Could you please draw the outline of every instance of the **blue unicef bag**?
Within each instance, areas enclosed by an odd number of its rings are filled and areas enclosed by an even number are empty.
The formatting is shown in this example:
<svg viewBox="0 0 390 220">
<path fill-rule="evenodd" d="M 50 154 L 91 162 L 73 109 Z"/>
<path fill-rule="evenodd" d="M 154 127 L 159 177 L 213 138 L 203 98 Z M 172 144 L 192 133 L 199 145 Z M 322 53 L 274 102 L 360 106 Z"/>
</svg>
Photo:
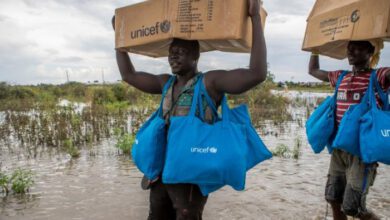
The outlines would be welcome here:
<svg viewBox="0 0 390 220">
<path fill-rule="evenodd" d="M 163 89 L 162 97 L 159 109 L 153 113 L 151 117 L 145 122 L 136 135 L 135 141 L 132 147 L 132 157 L 134 162 L 139 170 L 150 180 L 155 180 L 161 173 L 163 169 L 165 157 L 166 145 L 166 134 L 165 121 L 162 117 L 162 104 L 166 93 L 168 89 L 174 80 L 175 76 L 172 76 L 165 85 Z"/>
<path fill-rule="evenodd" d="M 253 127 L 247 105 L 242 104 L 232 109 L 227 108 L 229 116 L 230 121 L 236 123 L 241 124 L 245 127 L 247 144 L 246 158 L 247 164 L 247 171 L 263 161 L 271 158 L 272 154 L 267 148 L 259 136 L 255 128 Z M 208 104 L 211 108 L 213 110 L 214 114 L 218 116 L 218 112 L 214 103 L 211 98 L 208 94 L 206 89 L 203 83 L 201 85 L 201 94 L 199 102 L 201 102 L 201 97 L 204 96 Z M 200 116 L 203 118 L 202 110 Z"/>
<path fill-rule="evenodd" d="M 245 185 L 246 170 L 245 153 L 245 131 L 242 125 L 230 122 L 226 104 L 222 106 L 222 120 L 211 124 L 205 123 L 195 115 L 198 104 L 198 98 L 203 77 L 200 76 L 196 85 L 190 111 L 187 116 L 171 116 L 167 139 L 167 150 L 165 164 L 162 177 L 162 181 L 167 184 L 188 183 L 200 185 L 229 185 L 238 190 L 243 190 Z"/>
<path fill-rule="evenodd" d="M 338 89 L 340 85 L 342 80 L 347 73 L 345 70 L 339 77 L 336 86 L 334 94 L 332 97 L 327 97 L 319 107 L 313 112 L 309 118 L 306 123 L 306 132 L 308 141 L 312 148 L 315 153 L 320 153 L 325 147 L 327 144 L 330 148 L 333 140 L 335 127 L 335 113 Z"/>
<path fill-rule="evenodd" d="M 246 159 L 246 169 L 247 171 L 263 161 L 271 158 L 272 154 L 266 147 L 260 138 L 254 127 L 252 125 L 248 109 L 246 105 L 241 105 L 229 110 L 228 107 L 229 120 L 235 123 L 241 124 L 245 127 L 246 135 L 246 145 L 242 147 L 246 148 L 245 161 Z M 202 100 L 202 96 L 205 97 L 206 101 L 213 111 L 214 115 L 218 116 L 218 112 L 213 101 L 212 101 L 205 88 L 203 82 L 201 85 L 201 96 L 199 96 L 199 104 Z M 216 191 L 225 185 L 199 185 L 201 191 L 203 195 L 207 195 L 212 192 Z M 201 118 L 204 118 L 204 114 L 203 111 L 200 111 Z M 227 105 L 226 98 L 224 98 L 223 103 Z"/>
<path fill-rule="evenodd" d="M 369 109 L 369 92 L 367 91 L 373 90 L 373 85 L 376 85 L 378 89 L 378 93 L 384 103 L 387 103 L 386 96 L 380 87 L 378 81 L 377 82 L 376 70 L 373 70 L 370 77 L 370 83 L 368 88 L 360 104 L 350 106 L 344 115 L 341 121 L 335 138 L 332 147 L 334 148 L 343 150 L 352 154 L 356 156 L 361 157 L 360 150 L 360 139 L 359 141 L 360 133 L 360 122 L 361 118 Z"/>
<path fill-rule="evenodd" d="M 369 111 L 361 118 L 360 131 L 360 143 L 362 159 L 364 163 L 368 163 L 379 162 L 384 163 L 390 166 L 390 114 L 388 103 L 385 103 L 383 110 L 379 109 L 377 105 L 376 100 L 374 89 L 371 89 L 368 91 L 369 95 Z M 378 91 L 382 89 L 376 83 L 374 86 Z"/>
</svg>

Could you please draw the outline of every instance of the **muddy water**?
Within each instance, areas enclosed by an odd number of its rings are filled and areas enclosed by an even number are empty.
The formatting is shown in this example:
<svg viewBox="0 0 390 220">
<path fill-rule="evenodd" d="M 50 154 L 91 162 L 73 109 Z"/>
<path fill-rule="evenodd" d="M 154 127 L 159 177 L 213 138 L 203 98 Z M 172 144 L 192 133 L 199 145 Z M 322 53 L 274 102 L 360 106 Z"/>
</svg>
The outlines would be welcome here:
<svg viewBox="0 0 390 220">
<path fill-rule="evenodd" d="M 0 197 L 0 219 L 56 219 L 60 220 L 64 219 L 146 219 L 148 211 L 148 191 L 141 190 L 139 186 L 142 175 L 133 165 L 128 157 L 119 155 L 112 141 L 108 140 L 96 146 L 84 146 L 80 159 L 71 159 L 66 155 L 55 150 L 39 149 L 35 159 L 26 154 L 26 149 L 5 145 L 1 147 L 0 156 L 3 170 L 11 170 L 17 167 L 25 167 L 33 170 L 36 175 L 36 183 L 28 195 L 19 197 L 15 196 Z M 237 192 L 227 187 L 211 195 L 204 211 L 204 219 L 324 219 L 326 212 L 326 204 L 323 198 L 324 189 L 329 160 L 329 155 L 325 152 L 319 155 L 314 155 L 306 143 L 303 125 L 298 119 L 304 118 L 304 107 L 292 109 L 295 121 L 276 126 L 271 122 L 265 122 L 260 132 L 265 143 L 271 149 L 282 143 L 292 148 L 298 138 L 302 143 L 300 159 L 288 159 L 276 157 L 257 166 L 247 174 L 246 190 L 242 192 Z M 368 197 L 368 207 L 374 210 L 384 219 L 390 219 L 390 166 L 380 165 L 377 178 Z"/>
</svg>

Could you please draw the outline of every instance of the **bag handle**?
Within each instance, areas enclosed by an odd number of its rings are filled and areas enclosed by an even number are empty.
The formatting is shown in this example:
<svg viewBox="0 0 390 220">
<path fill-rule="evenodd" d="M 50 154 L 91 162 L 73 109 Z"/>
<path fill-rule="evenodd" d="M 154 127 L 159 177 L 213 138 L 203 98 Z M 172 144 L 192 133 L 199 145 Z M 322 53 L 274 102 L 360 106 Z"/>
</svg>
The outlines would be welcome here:
<svg viewBox="0 0 390 220">
<path fill-rule="evenodd" d="M 176 78 L 176 76 L 172 75 L 167 81 L 164 86 L 162 92 L 162 96 L 159 107 L 157 114 L 161 117 L 162 115 L 162 110 L 163 102 L 165 98 L 166 94 L 168 90 L 171 86 L 175 80 Z"/>
<path fill-rule="evenodd" d="M 202 106 L 203 108 L 203 101 L 202 97 L 204 97 L 208 105 L 211 109 L 213 113 L 216 117 L 220 117 L 219 116 L 217 108 L 211 98 L 208 94 L 208 93 L 203 82 L 203 80 L 200 86 L 200 93 L 198 100 L 198 104 L 199 102 L 201 107 L 199 110 L 200 116 L 203 120 L 205 116 L 204 113 Z"/>
<path fill-rule="evenodd" d="M 203 75 L 204 74 L 200 74 L 200 75 L 197 80 L 197 82 L 195 86 L 193 95 L 191 107 L 190 111 L 188 115 L 188 117 L 192 118 L 193 121 L 196 116 L 196 111 L 198 104 L 198 102 L 200 94 L 200 88 L 202 83 Z"/>
<path fill-rule="evenodd" d="M 226 127 L 229 121 L 229 113 L 228 113 L 230 110 L 228 106 L 226 95 L 224 95 L 221 102 L 222 110 L 222 116 L 221 114 L 222 119 L 223 127 Z"/>
<path fill-rule="evenodd" d="M 197 83 L 194 94 L 193 99 L 193 105 L 191 106 L 191 110 L 189 116 L 191 116 L 195 117 L 196 106 L 198 106 L 200 116 L 203 120 L 204 116 L 205 118 L 202 106 L 203 99 L 202 101 L 202 94 L 206 99 L 207 104 L 211 107 L 211 108 L 213 112 L 217 116 L 218 116 L 218 112 L 216 107 L 210 96 L 209 96 L 205 87 L 203 83 L 203 74 L 202 76 Z M 228 113 L 229 109 L 226 96 L 224 93 L 222 100 L 221 101 L 222 112 L 221 116 L 223 123 L 223 127 L 227 126 L 227 124 L 229 120 L 229 115 Z M 195 100 L 197 102 L 194 107 L 194 105 Z"/>
<path fill-rule="evenodd" d="M 349 72 L 345 70 L 345 71 L 342 72 L 338 78 L 338 80 L 336 84 L 334 95 L 334 104 L 333 106 L 335 107 L 337 103 L 337 96 L 339 87 L 343 79 L 348 73 Z"/>
<path fill-rule="evenodd" d="M 368 89 L 369 97 L 369 103 L 368 101 L 369 107 L 373 108 L 378 109 L 375 92 L 376 90 L 378 93 L 379 97 L 381 100 L 383 104 L 383 109 L 386 110 L 389 108 L 389 103 L 388 98 L 387 98 L 385 93 L 382 89 L 377 79 L 376 70 L 374 70 L 371 75 L 370 78 L 370 84 Z"/>
<path fill-rule="evenodd" d="M 201 91 L 201 95 L 199 96 L 198 101 L 200 104 L 201 105 L 203 100 L 202 99 L 202 94 L 205 98 L 207 103 L 211 108 L 214 114 L 218 117 L 219 117 L 219 115 L 216 107 L 210 96 L 209 96 L 203 82 L 203 80 L 200 84 Z M 221 102 L 222 113 L 221 116 L 223 123 L 223 127 L 226 127 L 229 120 L 229 115 L 228 111 L 230 110 L 228 105 L 227 98 L 225 94 L 224 93 Z M 203 109 L 200 109 L 200 115 L 203 119 L 204 115 Z"/>
</svg>

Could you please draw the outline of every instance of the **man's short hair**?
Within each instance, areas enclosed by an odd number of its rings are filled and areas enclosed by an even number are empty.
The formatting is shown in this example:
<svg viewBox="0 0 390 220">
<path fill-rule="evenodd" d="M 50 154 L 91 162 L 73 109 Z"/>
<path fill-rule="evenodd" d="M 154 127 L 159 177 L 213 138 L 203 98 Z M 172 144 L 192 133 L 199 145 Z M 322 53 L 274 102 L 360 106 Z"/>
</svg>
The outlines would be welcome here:
<svg viewBox="0 0 390 220">
<path fill-rule="evenodd" d="M 375 51 L 375 47 L 368 41 L 350 41 L 349 44 L 353 43 L 353 44 L 366 47 L 368 49 L 369 53 L 374 53 Z"/>
<path fill-rule="evenodd" d="M 196 40 L 185 40 L 177 38 L 174 38 L 171 44 L 171 46 L 175 45 L 179 45 L 184 47 L 185 48 L 189 50 L 190 55 L 191 55 L 197 60 L 199 59 L 200 55 L 200 46 L 198 41 Z"/>
</svg>

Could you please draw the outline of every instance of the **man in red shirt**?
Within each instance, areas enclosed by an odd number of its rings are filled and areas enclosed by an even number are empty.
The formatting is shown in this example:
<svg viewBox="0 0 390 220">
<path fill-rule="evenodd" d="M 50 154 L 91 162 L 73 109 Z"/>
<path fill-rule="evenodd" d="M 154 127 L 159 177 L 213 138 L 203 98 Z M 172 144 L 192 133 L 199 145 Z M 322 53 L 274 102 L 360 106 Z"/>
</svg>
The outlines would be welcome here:
<svg viewBox="0 0 390 220">
<path fill-rule="evenodd" d="M 357 217 L 361 219 L 380 219 L 366 209 L 365 202 L 368 189 L 363 190 L 364 171 L 367 165 L 368 171 L 367 177 L 368 183 L 368 187 L 373 185 L 375 177 L 377 164 L 364 164 L 360 158 L 342 150 L 334 149 L 332 153 L 325 193 L 326 200 L 331 204 L 334 218 L 336 220 L 347 220 L 347 215 Z M 337 98 L 336 120 L 338 125 L 347 109 L 352 105 L 359 104 L 368 87 L 370 75 L 373 67 L 377 64 L 380 51 L 383 47 L 383 41 L 376 40 L 371 42 L 367 41 L 352 41 L 348 43 L 347 54 L 349 64 L 352 65 L 352 70 L 343 79 L 339 87 Z M 325 71 L 320 69 L 318 54 L 312 54 L 309 65 L 309 74 L 320 80 L 331 83 L 334 88 L 338 78 L 343 71 Z M 380 84 L 385 91 L 390 87 L 390 68 L 379 68 L 377 71 L 377 78 Z"/>
</svg>

